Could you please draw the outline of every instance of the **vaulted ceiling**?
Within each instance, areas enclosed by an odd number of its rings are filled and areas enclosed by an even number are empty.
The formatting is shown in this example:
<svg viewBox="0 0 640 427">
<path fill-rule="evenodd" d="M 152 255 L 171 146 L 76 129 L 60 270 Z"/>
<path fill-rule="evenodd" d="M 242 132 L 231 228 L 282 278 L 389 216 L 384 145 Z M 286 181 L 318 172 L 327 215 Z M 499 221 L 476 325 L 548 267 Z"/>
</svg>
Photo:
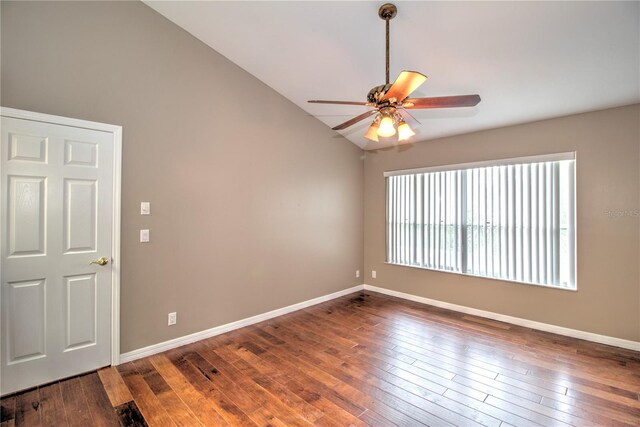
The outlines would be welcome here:
<svg viewBox="0 0 640 427">
<path fill-rule="evenodd" d="M 413 95 L 413 97 L 480 94 L 483 102 L 472 108 L 416 111 L 414 115 L 421 123 L 412 142 L 630 104 L 640 102 L 640 2 L 396 2 L 398 14 L 391 22 L 391 81 L 403 70 L 418 70 L 430 78 Z M 224 2 L 146 1 L 149 6 L 183 28 L 317 118 L 332 127 L 367 110 L 362 106 L 315 105 L 305 102 L 310 99 L 365 101 L 370 88 L 385 83 L 384 22 L 376 15 L 381 2 Z M 366 120 L 340 133 L 365 150 L 396 144 L 395 138 L 374 143 L 362 137 L 371 120 Z"/>
</svg>

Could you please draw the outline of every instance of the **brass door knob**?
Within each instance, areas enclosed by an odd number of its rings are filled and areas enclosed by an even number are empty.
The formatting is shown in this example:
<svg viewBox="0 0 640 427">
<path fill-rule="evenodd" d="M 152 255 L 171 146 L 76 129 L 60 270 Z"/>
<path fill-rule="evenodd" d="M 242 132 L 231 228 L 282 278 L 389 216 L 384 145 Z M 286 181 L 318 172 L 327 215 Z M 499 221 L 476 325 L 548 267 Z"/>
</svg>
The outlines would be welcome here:
<svg viewBox="0 0 640 427">
<path fill-rule="evenodd" d="M 104 257 L 102 257 L 97 260 L 91 261 L 90 264 L 96 264 L 102 266 L 106 265 L 109 261 L 108 258 Z"/>
</svg>

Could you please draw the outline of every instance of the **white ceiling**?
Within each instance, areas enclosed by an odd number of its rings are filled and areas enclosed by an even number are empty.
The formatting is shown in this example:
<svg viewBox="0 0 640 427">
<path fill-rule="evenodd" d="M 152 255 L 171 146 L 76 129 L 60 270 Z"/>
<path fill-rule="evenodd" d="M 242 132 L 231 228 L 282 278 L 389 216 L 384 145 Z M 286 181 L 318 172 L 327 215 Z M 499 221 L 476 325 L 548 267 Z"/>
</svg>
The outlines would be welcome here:
<svg viewBox="0 0 640 427">
<path fill-rule="evenodd" d="M 427 82 L 414 93 L 413 97 L 480 94 L 483 102 L 472 108 L 416 111 L 414 115 L 421 122 L 413 142 L 640 102 L 640 2 L 400 2 L 397 17 L 391 21 L 391 81 L 403 70 L 419 71 L 428 76 Z M 150 6 L 323 122 L 332 127 L 365 111 L 367 107 L 307 104 L 308 99 L 365 101 L 369 89 L 384 82 L 384 22 L 376 15 L 381 2 L 217 2 L 145 1 Z M 393 140 L 373 143 L 361 137 L 371 120 L 366 120 L 340 133 L 360 147 L 373 149 L 394 144 Z"/>
</svg>

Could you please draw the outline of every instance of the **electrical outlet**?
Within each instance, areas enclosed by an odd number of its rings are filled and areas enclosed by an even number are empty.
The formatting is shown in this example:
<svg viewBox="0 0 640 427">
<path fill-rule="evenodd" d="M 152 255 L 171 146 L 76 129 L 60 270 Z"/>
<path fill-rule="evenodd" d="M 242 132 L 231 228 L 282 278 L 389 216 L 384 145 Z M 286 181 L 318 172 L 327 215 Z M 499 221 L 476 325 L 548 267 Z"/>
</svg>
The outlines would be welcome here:
<svg viewBox="0 0 640 427">
<path fill-rule="evenodd" d="M 372 271 L 371 275 L 374 280 L 377 276 L 377 274 L 375 270 L 372 270 Z"/>
<path fill-rule="evenodd" d="M 360 271 L 358 270 L 356 270 L 356 278 L 359 278 L 360 276 Z"/>
<path fill-rule="evenodd" d="M 147 229 L 144 229 L 140 230 L 140 242 L 145 243 L 149 242 L 150 240 L 150 231 Z"/>
<path fill-rule="evenodd" d="M 175 325 L 177 321 L 177 314 L 176 312 L 172 312 L 168 314 L 168 326 Z"/>
</svg>

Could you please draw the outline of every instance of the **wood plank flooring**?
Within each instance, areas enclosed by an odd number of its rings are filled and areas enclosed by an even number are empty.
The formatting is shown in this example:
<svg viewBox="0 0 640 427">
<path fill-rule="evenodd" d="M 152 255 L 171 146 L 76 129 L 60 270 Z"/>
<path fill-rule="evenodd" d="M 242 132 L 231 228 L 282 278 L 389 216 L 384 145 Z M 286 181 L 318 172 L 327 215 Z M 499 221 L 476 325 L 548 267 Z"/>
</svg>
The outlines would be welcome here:
<svg viewBox="0 0 640 427">
<path fill-rule="evenodd" d="M 363 291 L 248 327 L 136 361 L 36 388 L 1 400 L 1 426 L 118 426 L 348 426 L 519 426 L 549 425 L 558 426 L 640 426 L 640 353 L 546 333 Z"/>
</svg>

